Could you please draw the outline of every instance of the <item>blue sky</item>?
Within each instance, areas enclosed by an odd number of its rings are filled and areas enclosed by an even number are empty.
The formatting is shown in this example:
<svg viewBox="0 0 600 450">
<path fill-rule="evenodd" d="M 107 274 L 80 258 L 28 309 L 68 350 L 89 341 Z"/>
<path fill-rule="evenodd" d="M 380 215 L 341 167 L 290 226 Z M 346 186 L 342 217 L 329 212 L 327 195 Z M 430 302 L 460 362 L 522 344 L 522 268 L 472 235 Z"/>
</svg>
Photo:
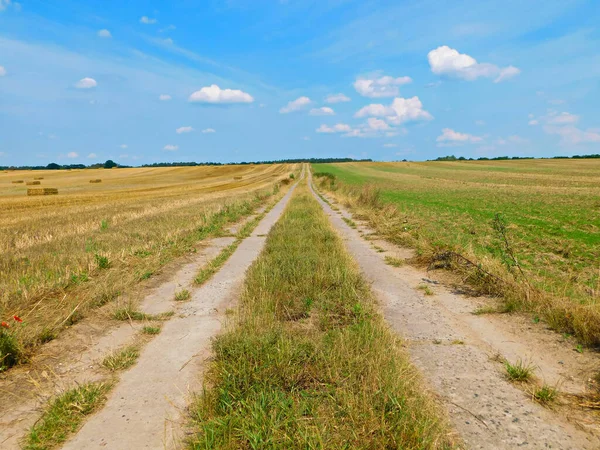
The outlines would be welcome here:
<svg viewBox="0 0 600 450">
<path fill-rule="evenodd" d="M 378 0 L 270 0 L 72 1 L 0 0 L 0 165 L 44 165 L 50 162 L 87 164 L 108 159 L 131 165 L 162 161 L 240 161 L 306 157 L 354 157 L 381 160 L 426 159 L 451 153 L 468 157 L 511 155 L 543 156 L 600 153 L 600 2 L 596 0 Z"/>
</svg>

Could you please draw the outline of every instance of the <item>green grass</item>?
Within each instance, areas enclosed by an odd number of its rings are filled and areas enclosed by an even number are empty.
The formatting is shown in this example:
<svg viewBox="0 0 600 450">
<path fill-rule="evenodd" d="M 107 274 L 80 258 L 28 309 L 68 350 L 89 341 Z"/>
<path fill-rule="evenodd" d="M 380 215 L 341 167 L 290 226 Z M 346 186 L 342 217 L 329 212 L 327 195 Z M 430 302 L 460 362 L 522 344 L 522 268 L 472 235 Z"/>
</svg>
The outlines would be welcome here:
<svg viewBox="0 0 600 450">
<path fill-rule="evenodd" d="M 30 429 L 22 448 L 28 450 L 48 450 L 57 447 L 67 440 L 68 436 L 78 430 L 85 416 L 89 415 L 102 405 L 111 386 L 105 383 L 93 383 L 82 385 L 65 392 L 50 402 L 39 421 Z"/>
<path fill-rule="evenodd" d="M 14 366 L 20 362 L 22 358 L 22 347 L 13 331 L 0 328 L 0 373 L 7 369 Z"/>
<path fill-rule="evenodd" d="M 190 299 L 191 297 L 191 293 L 189 290 L 185 289 L 182 290 L 175 293 L 175 300 L 178 301 L 186 301 Z"/>
<path fill-rule="evenodd" d="M 424 293 L 424 295 L 431 296 L 435 294 L 433 290 L 426 284 L 421 284 L 416 287 Z"/>
<path fill-rule="evenodd" d="M 481 267 L 506 281 L 503 286 L 481 283 L 481 277 L 474 276 L 469 279 L 475 285 L 505 296 L 511 309 L 534 311 L 553 328 L 574 334 L 584 345 L 600 345 L 600 275 L 597 264 L 600 253 L 600 162 L 596 160 L 559 161 L 547 160 L 485 161 L 463 162 L 313 164 L 314 171 L 330 175 L 316 179 L 320 187 L 351 207 L 352 211 L 369 220 L 371 226 L 386 239 L 400 245 L 414 247 L 420 259 L 427 259 L 443 250 L 451 250 L 466 257 Z M 516 259 L 511 258 L 502 236 L 494 223 L 498 213 L 506 225 L 505 234 Z"/>
<path fill-rule="evenodd" d="M 344 217 L 342 217 L 342 221 L 343 219 L 345 223 L 352 228 L 356 229 L 355 228 L 357 227 L 356 223 L 352 220 L 348 218 Z"/>
<path fill-rule="evenodd" d="M 532 378 L 534 371 L 534 367 L 530 364 L 526 363 L 521 360 L 519 360 L 512 364 L 508 361 L 504 361 L 504 365 L 507 377 L 510 381 L 521 382 L 528 381 Z"/>
<path fill-rule="evenodd" d="M 142 329 L 142 333 L 148 335 L 156 335 L 160 333 L 161 331 L 161 327 L 159 326 L 144 326 Z"/>
<path fill-rule="evenodd" d="M 395 448 L 412 449 L 451 448 L 444 419 L 421 385 L 417 371 L 411 366 L 398 338 L 392 333 L 376 310 L 369 288 L 318 204 L 305 186 L 301 184 L 281 218 L 269 234 L 264 251 L 248 270 L 238 313 L 232 317 L 226 331 L 213 341 L 214 359 L 209 368 L 204 393 L 191 405 L 194 433 L 189 442 L 190 448 L 278 448 L 282 449 L 331 448 Z"/>
<path fill-rule="evenodd" d="M 129 303 L 122 306 L 116 308 L 113 313 L 113 318 L 117 320 L 127 321 L 162 320 L 166 320 L 174 315 L 173 311 L 166 312 L 158 314 L 150 314 L 144 313 L 135 309 L 132 304 Z"/>
<path fill-rule="evenodd" d="M 102 365 L 111 371 L 117 371 L 126 369 L 134 365 L 138 358 L 140 353 L 139 346 L 135 345 L 131 345 L 120 350 L 114 351 L 104 358 Z"/>
<path fill-rule="evenodd" d="M 535 388 L 532 394 L 534 399 L 539 402 L 545 405 L 550 404 L 555 401 L 558 394 L 557 389 L 548 385 L 544 384 L 544 385 Z"/>
</svg>

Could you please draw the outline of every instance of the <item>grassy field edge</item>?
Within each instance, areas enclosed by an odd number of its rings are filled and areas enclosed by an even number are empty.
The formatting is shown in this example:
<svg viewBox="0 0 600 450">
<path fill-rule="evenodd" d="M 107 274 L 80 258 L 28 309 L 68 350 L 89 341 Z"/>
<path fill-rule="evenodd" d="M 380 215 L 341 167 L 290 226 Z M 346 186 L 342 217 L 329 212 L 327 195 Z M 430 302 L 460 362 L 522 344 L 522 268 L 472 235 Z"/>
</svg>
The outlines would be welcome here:
<svg viewBox="0 0 600 450">
<path fill-rule="evenodd" d="M 302 182 L 297 188 L 282 217 L 270 232 L 264 250 L 248 271 L 239 308 L 227 326 L 227 331 L 215 339 L 213 346 L 215 356 L 207 372 L 204 391 L 191 405 L 193 437 L 188 443 L 191 448 L 404 448 L 452 448 L 444 415 L 423 387 L 418 373 L 410 363 L 400 341 L 388 327 L 377 310 L 372 294 L 321 208 L 308 189 L 306 182 Z"/>
<path fill-rule="evenodd" d="M 591 347 L 600 347 L 600 312 L 595 303 L 585 303 L 572 300 L 567 297 L 554 295 L 536 287 L 528 280 L 527 274 L 523 272 L 514 253 L 518 252 L 510 240 L 509 231 L 501 216 L 493 223 L 502 258 L 481 258 L 467 248 L 458 248 L 442 240 L 432 241 L 412 225 L 407 224 L 409 214 L 400 210 L 396 205 L 382 200 L 381 186 L 373 183 L 351 184 L 345 182 L 329 172 L 324 172 L 318 167 L 314 167 L 315 185 L 319 190 L 326 192 L 350 210 L 356 218 L 363 219 L 383 238 L 394 244 L 415 249 L 417 255 L 413 262 L 432 268 L 448 269 L 461 275 L 462 282 L 473 289 L 474 294 L 494 295 L 502 299 L 502 305 L 496 312 L 522 311 L 532 313 L 535 321 L 542 320 L 555 330 L 573 336 L 582 343 Z"/>
</svg>

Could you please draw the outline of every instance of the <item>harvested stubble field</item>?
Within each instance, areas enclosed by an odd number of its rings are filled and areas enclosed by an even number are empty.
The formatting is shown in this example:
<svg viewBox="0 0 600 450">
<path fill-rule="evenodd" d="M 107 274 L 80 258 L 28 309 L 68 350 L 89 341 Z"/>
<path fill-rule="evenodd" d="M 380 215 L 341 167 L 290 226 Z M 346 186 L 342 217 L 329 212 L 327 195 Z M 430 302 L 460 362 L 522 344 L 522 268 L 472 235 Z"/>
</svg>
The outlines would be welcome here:
<svg viewBox="0 0 600 450">
<path fill-rule="evenodd" d="M 520 309 L 532 312 L 558 330 L 576 335 L 582 343 L 598 346 L 600 340 L 600 160 L 522 160 L 518 161 L 494 161 L 318 164 L 313 167 L 322 187 L 333 194 L 369 221 L 378 232 L 391 241 L 416 248 L 421 263 L 452 267 L 465 273 L 471 283 L 482 292 L 501 295 L 504 299 L 501 311 Z"/>
<path fill-rule="evenodd" d="M 24 359 L 35 345 L 53 339 L 62 328 L 78 321 L 92 309 L 108 302 L 150 276 L 175 257 L 193 251 L 197 242 L 219 233 L 224 225 L 249 214 L 278 189 L 274 187 L 294 169 L 289 165 L 111 169 L 59 171 L 13 172 L 0 173 L 0 320 L 9 322 L 10 329 L 3 328 L 0 350 L 17 348 L 19 357 L 13 363 Z M 27 197 L 25 185 L 14 185 L 14 179 L 33 179 L 35 175 L 44 178 L 44 185 L 59 189 L 59 195 Z M 21 324 L 11 318 L 14 314 L 24 320 Z M 102 183 L 90 184 L 89 179 L 102 179 Z M 5 359 L 0 368 L 11 364 Z M 234 182 L 232 178 L 240 176 L 244 179 Z"/>
</svg>

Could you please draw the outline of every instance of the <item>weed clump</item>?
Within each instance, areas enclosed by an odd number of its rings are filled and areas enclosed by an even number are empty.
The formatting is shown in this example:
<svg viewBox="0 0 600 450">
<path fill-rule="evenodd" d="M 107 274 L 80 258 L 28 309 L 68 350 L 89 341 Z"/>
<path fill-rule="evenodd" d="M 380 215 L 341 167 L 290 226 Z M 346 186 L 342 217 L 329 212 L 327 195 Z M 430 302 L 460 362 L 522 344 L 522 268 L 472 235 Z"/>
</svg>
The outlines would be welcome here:
<svg viewBox="0 0 600 450">
<path fill-rule="evenodd" d="M 511 364 L 509 361 L 505 361 L 504 365 L 506 372 L 507 377 L 510 381 L 521 382 L 529 381 L 532 377 L 534 372 L 534 367 L 530 364 L 524 363 L 522 360 L 518 360 L 515 364 Z"/>
<path fill-rule="evenodd" d="M 540 387 L 535 388 L 532 394 L 534 399 L 541 403 L 546 405 L 551 403 L 556 400 L 558 394 L 557 389 L 545 384 Z"/>
</svg>

